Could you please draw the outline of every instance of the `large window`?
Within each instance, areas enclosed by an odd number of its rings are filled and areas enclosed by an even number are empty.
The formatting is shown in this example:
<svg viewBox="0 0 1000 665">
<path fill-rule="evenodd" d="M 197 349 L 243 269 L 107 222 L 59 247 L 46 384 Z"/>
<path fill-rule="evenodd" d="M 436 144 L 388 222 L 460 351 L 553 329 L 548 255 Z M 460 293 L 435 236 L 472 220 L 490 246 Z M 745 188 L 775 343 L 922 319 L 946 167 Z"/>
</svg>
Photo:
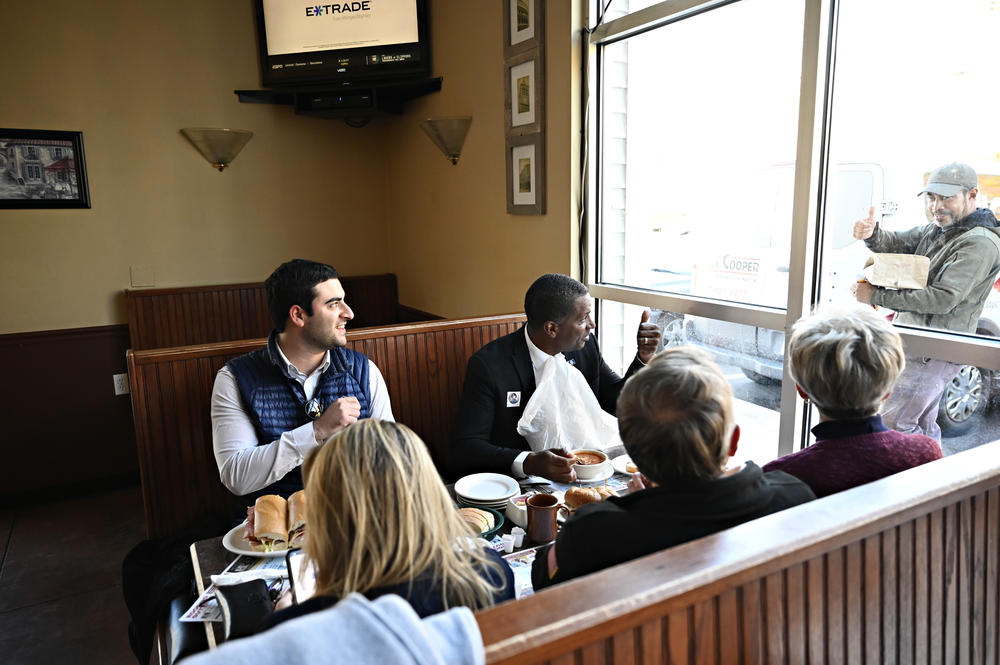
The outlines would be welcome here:
<svg viewBox="0 0 1000 665">
<path fill-rule="evenodd" d="M 592 205 L 598 221 L 590 236 L 590 280 L 593 294 L 601 299 L 599 330 L 605 350 L 624 368 L 634 352 L 634 329 L 642 307 L 653 307 L 670 343 L 692 343 L 710 349 L 728 374 L 738 400 L 753 407 L 761 438 L 781 442 L 769 455 L 793 450 L 807 441 L 809 419 L 784 368 L 784 330 L 814 304 L 853 301 L 852 290 L 871 251 L 853 235 L 854 222 L 872 213 L 884 231 L 900 231 L 928 225 L 934 219 L 920 191 L 934 167 L 954 161 L 970 164 L 979 173 L 977 207 L 1000 209 L 1000 123 L 994 118 L 1000 95 L 996 79 L 995 35 L 1000 34 L 1000 3 L 962 0 L 945 5 L 929 0 L 841 0 L 744 0 L 703 4 L 612 0 L 602 24 L 593 34 L 591 148 Z M 946 453 L 1000 438 L 1000 416 L 993 407 L 1000 394 L 1000 354 L 989 336 L 1000 336 L 1000 290 L 986 296 L 980 321 L 963 328 L 942 315 L 923 325 L 887 306 L 879 310 L 898 319 L 908 354 L 955 362 L 962 369 L 942 396 L 939 416 Z"/>
</svg>

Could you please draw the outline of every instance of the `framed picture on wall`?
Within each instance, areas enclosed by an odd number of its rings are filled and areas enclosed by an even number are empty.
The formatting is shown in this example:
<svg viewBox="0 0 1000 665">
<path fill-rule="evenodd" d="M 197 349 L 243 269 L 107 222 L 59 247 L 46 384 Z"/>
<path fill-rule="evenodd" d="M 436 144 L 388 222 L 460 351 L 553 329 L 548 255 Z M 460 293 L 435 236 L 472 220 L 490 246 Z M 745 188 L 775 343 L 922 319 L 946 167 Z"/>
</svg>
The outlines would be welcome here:
<svg viewBox="0 0 1000 665">
<path fill-rule="evenodd" d="M 504 0 L 504 58 L 541 46 L 544 35 L 544 0 Z"/>
<path fill-rule="evenodd" d="M 521 135 L 539 132 L 544 128 L 544 79 L 542 62 L 537 50 L 511 59 L 504 65 L 507 72 L 505 92 L 505 112 L 509 133 Z"/>
<path fill-rule="evenodd" d="M 511 214 L 538 215 L 545 214 L 545 160 L 544 137 L 542 133 L 508 137 L 506 143 L 507 199 L 507 211 Z"/>
<path fill-rule="evenodd" d="M 23 129 L 0 129 L 0 208 L 91 208 L 86 172 L 82 133 L 77 131 L 30 130 Z"/>
</svg>

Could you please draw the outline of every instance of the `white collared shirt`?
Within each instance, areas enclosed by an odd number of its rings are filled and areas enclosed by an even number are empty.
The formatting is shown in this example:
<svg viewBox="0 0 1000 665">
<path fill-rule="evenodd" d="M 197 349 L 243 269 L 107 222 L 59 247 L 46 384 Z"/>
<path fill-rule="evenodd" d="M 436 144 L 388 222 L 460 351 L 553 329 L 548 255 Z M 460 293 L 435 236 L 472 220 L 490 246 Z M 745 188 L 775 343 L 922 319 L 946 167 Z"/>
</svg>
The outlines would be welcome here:
<svg viewBox="0 0 1000 665">
<path fill-rule="evenodd" d="M 307 454 L 321 444 L 315 437 L 312 421 L 281 435 L 279 439 L 263 445 L 258 445 L 256 430 L 243 408 L 241 395 L 235 377 L 226 365 L 217 374 L 213 389 L 211 408 L 213 435 L 213 449 L 223 484 L 236 495 L 244 495 L 267 486 L 302 464 Z M 369 373 L 370 417 L 382 420 L 394 421 L 386 384 L 377 366 L 369 359 Z M 328 350 L 323 361 L 310 375 L 303 374 L 287 358 L 278 345 L 279 353 L 290 374 L 302 385 L 307 401 L 313 398 L 321 374 L 330 366 L 330 354 Z"/>
</svg>

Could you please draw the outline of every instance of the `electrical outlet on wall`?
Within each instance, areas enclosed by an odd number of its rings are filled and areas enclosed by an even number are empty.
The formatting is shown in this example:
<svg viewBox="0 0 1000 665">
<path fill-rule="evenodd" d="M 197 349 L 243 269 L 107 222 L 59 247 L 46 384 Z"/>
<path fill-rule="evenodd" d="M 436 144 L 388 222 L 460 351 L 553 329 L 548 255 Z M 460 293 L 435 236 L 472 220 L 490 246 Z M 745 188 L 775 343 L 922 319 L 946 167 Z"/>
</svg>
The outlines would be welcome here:
<svg viewBox="0 0 1000 665">
<path fill-rule="evenodd" d="M 113 374 L 113 377 L 115 395 L 126 395 L 130 394 L 130 388 L 127 373 Z"/>
</svg>

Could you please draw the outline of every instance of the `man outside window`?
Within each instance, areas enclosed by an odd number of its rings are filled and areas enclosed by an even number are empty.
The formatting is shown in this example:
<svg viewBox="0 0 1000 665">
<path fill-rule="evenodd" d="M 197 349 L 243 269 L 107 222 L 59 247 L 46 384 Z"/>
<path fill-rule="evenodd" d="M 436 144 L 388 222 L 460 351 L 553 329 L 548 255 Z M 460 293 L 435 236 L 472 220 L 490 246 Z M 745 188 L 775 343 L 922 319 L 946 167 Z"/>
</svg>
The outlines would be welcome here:
<svg viewBox="0 0 1000 665">
<path fill-rule="evenodd" d="M 901 232 L 887 232 L 874 220 L 874 207 L 870 208 L 868 218 L 854 223 L 854 237 L 863 240 L 873 252 L 923 255 L 930 259 L 927 287 L 923 289 L 890 290 L 861 281 L 853 289 L 858 302 L 887 307 L 897 312 L 894 322 L 900 324 L 973 333 L 1000 266 L 1000 230 L 992 211 L 977 207 L 978 181 L 976 172 L 967 164 L 951 163 L 933 170 L 922 193 L 925 197 L 926 209 L 932 223 Z M 959 372 L 961 365 L 931 358 L 907 356 L 905 368 L 883 409 L 882 416 L 888 426 L 905 433 L 922 433 L 941 441 L 941 431 L 936 421 L 940 398 L 948 384 Z"/>
</svg>

